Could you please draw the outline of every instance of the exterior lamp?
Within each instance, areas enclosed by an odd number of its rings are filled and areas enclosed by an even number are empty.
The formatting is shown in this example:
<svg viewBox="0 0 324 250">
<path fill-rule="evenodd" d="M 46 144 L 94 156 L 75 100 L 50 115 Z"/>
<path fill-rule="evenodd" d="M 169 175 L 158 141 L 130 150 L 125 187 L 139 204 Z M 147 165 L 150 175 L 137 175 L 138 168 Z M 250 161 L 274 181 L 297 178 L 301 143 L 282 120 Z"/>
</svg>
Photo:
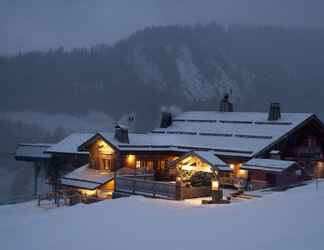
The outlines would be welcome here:
<svg viewBox="0 0 324 250">
<path fill-rule="evenodd" d="M 135 155 L 128 155 L 127 160 L 129 164 L 130 162 L 130 164 L 134 163 L 135 159 Z"/>
<path fill-rule="evenodd" d="M 212 180 L 211 184 L 212 192 L 216 192 L 219 191 L 219 181 L 217 180 Z"/>
<path fill-rule="evenodd" d="M 181 176 L 177 176 L 176 179 L 176 195 L 175 193 L 176 200 L 180 200 L 184 199 L 182 197 L 182 180 Z"/>
<path fill-rule="evenodd" d="M 220 185 L 219 180 L 215 179 L 213 179 L 211 183 L 211 194 L 212 200 L 211 202 L 215 204 L 220 203 L 222 201 L 223 197 L 223 193 L 221 189 L 220 190 Z"/>
</svg>

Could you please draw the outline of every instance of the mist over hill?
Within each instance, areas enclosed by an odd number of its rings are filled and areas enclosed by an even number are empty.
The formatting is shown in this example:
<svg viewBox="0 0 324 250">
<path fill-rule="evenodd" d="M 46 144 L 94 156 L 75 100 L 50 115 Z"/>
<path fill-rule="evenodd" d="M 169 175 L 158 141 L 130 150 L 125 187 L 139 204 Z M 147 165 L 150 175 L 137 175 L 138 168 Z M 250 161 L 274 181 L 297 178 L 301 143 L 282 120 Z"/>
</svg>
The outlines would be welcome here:
<svg viewBox="0 0 324 250">
<path fill-rule="evenodd" d="M 85 114 L 93 110 L 104 112 L 117 119 L 125 113 L 135 112 L 137 116 L 137 131 L 147 130 L 157 123 L 161 107 L 177 106 L 183 109 L 201 109 L 214 110 L 218 108 L 218 102 L 224 93 L 230 93 L 236 110 L 253 111 L 263 111 L 267 109 L 270 101 L 281 101 L 284 111 L 317 113 L 324 118 L 324 113 L 321 109 L 324 86 L 324 30 L 312 29 L 293 29 L 274 27 L 240 26 L 239 25 L 226 27 L 212 23 L 207 25 L 150 27 L 136 32 L 113 46 L 97 45 L 89 49 L 76 49 L 66 52 L 63 47 L 45 52 L 32 52 L 11 57 L 0 57 L 0 112 L 12 112 L 29 111 L 53 113 Z"/>
</svg>

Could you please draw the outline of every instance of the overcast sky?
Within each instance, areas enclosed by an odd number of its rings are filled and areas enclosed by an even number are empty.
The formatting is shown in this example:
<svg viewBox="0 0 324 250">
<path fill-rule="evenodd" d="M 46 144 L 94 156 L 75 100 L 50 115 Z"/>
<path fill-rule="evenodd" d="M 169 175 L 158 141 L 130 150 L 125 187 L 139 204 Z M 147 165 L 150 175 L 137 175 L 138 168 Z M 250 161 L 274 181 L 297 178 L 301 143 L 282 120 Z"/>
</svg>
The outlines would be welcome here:
<svg viewBox="0 0 324 250">
<path fill-rule="evenodd" d="M 37 49 L 41 50 L 63 46 L 68 49 L 75 47 L 89 46 L 101 43 L 111 44 L 137 30 L 150 25 L 205 23 L 209 21 L 216 21 L 220 23 L 242 23 L 265 24 L 292 26 L 299 26 L 324 27 L 324 0 L 0 0 L 0 54 L 9 54 Z"/>
</svg>

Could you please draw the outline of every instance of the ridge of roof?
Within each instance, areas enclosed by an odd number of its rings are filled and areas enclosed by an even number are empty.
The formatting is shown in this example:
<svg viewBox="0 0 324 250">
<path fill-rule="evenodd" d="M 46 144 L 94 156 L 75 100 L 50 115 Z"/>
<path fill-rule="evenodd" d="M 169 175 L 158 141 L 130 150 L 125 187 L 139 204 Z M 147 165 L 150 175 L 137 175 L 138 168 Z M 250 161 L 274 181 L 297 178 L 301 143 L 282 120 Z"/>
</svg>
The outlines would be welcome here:
<svg viewBox="0 0 324 250">
<path fill-rule="evenodd" d="M 176 122 L 168 128 L 162 129 L 156 129 L 166 133 L 129 133 L 129 143 L 122 143 L 114 138 L 114 133 L 108 132 L 86 133 L 73 133 L 57 144 L 53 145 L 44 152 L 51 153 L 83 153 L 77 150 L 79 146 L 85 143 L 97 134 L 101 136 L 117 148 L 125 151 L 138 150 L 158 150 L 159 148 L 165 150 L 169 149 L 173 151 L 178 150 L 182 152 L 184 149 L 188 150 L 208 150 L 217 151 L 217 155 L 221 155 L 221 151 L 234 155 L 238 154 L 243 157 L 254 157 L 272 147 L 286 136 L 301 126 L 308 120 L 316 117 L 316 115 L 309 113 L 283 113 L 283 121 L 287 122 L 287 115 L 294 118 L 291 125 L 274 127 L 270 124 L 266 126 L 250 124 L 245 123 L 256 115 L 258 122 L 261 114 L 263 121 L 267 120 L 267 113 L 261 112 L 233 112 L 227 113 L 215 111 L 187 111 L 175 117 L 187 116 L 194 113 L 201 114 L 218 114 L 217 120 L 222 119 L 226 120 L 221 116 L 226 116 L 232 120 L 233 116 L 239 115 L 243 116 L 233 120 L 241 120 L 245 122 L 241 124 L 214 123 L 210 124 L 197 124 L 188 122 L 191 133 L 187 134 L 167 133 L 167 131 L 176 130 L 182 130 L 182 132 L 187 129 L 186 123 Z M 208 130 L 215 130 L 219 136 L 216 141 Z M 231 137 L 227 136 L 221 137 L 224 132 L 231 133 Z M 202 130 L 193 134 L 192 131 L 198 129 Z M 210 120 L 206 116 L 204 120 Z M 245 137 L 249 131 L 250 135 Z M 243 118 L 247 115 L 251 117 Z"/>
</svg>

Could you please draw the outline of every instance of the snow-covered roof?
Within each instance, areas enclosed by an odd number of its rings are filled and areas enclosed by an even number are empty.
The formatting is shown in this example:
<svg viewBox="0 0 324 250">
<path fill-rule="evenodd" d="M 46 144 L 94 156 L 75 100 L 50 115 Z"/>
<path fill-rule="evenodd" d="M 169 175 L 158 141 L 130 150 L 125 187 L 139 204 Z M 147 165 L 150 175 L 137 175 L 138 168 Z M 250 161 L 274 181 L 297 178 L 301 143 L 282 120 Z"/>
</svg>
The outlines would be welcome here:
<svg viewBox="0 0 324 250">
<path fill-rule="evenodd" d="M 254 158 L 244 164 L 241 168 L 247 170 L 260 170 L 274 172 L 281 172 L 287 169 L 296 164 L 296 162 L 294 161 L 272 160 L 274 159 L 262 159 Z"/>
<path fill-rule="evenodd" d="M 214 112 L 190 111 L 181 114 L 173 118 L 172 126 L 165 128 L 160 128 L 154 129 L 151 133 L 141 134 L 129 133 L 129 143 L 124 143 L 120 142 L 114 138 L 114 133 L 99 132 L 99 135 L 116 148 L 122 151 L 165 151 L 188 152 L 194 150 L 213 150 L 217 155 L 228 156 L 233 156 L 251 158 L 278 142 L 282 138 L 313 116 L 313 114 L 295 113 L 282 113 L 280 121 L 268 121 L 268 113 L 230 112 Z M 71 153 L 75 154 L 80 153 L 77 148 L 90 140 L 96 134 L 83 134 L 79 133 L 70 135 L 61 142 L 47 150 L 47 152 L 58 153 Z"/>
<path fill-rule="evenodd" d="M 79 146 L 88 140 L 93 136 L 94 136 L 94 133 L 73 133 L 58 143 L 54 145 L 46 150 L 47 153 L 57 153 L 76 154 L 88 154 L 88 152 L 79 152 L 78 149 Z"/>
<path fill-rule="evenodd" d="M 193 151 L 192 153 L 200 158 L 204 160 L 209 164 L 214 167 L 222 171 L 231 171 L 230 167 L 223 161 L 218 157 L 217 157 L 213 151 Z"/>
<path fill-rule="evenodd" d="M 20 143 L 18 146 L 17 151 L 16 149 L 15 159 L 19 161 L 26 161 L 45 160 L 51 158 L 51 155 L 45 153 L 46 150 L 52 146 L 54 145 L 52 144 L 36 143 L 30 144 L 32 143 Z"/>
<path fill-rule="evenodd" d="M 102 137 L 117 148 L 123 151 L 167 151 L 188 152 L 194 150 L 212 150 L 216 151 L 220 154 L 239 155 L 244 155 L 244 156 L 252 154 L 252 151 L 246 151 L 241 149 L 239 145 L 230 148 L 220 144 L 216 145 L 215 142 L 215 138 L 208 136 L 196 136 L 184 134 L 159 134 L 155 133 L 141 134 L 129 134 L 129 143 L 122 143 L 115 139 L 113 133 L 99 133 Z M 214 147 L 216 146 L 221 146 L 218 148 Z"/>
<path fill-rule="evenodd" d="M 191 151 L 179 158 L 169 163 L 170 168 L 171 167 L 175 166 L 180 162 L 190 156 L 195 156 L 199 158 L 206 163 L 217 170 L 224 171 L 232 171 L 230 167 L 223 161 L 218 157 L 217 157 L 213 151 Z"/>
<path fill-rule="evenodd" d="M 173 118 L 173 122 L 171 126 L 167 128 L 158 128 L 152 131 L 153 134 L 163 135 L 167 137 L 170 135 L 175 136 L 178 145 L 194 145 L 202 148 L 207 147 L 216 151 L 223 152 L 241 153 L 251 157 L 274 143 L 279 139 L 300 125 L 305 121 L 313 116 L 313 114 L 297 113 L 282 113 L 279 121 L 268 121 L 268 113 L 234 112 L 190 111 L 181 114 Z"/>
<path fill-rule="evenodd" d="M 94 169 L 89 168 L 89 164 L 87 164 L 73 171 L 66 175 L 61 178 L 61 182 L 63 185 L 93 190 L 102 185 L 112 180 L 113 180 L 114 176 L 113 173 L 109 173 L 106 171 L 102 171 Z"/>
</svg>

